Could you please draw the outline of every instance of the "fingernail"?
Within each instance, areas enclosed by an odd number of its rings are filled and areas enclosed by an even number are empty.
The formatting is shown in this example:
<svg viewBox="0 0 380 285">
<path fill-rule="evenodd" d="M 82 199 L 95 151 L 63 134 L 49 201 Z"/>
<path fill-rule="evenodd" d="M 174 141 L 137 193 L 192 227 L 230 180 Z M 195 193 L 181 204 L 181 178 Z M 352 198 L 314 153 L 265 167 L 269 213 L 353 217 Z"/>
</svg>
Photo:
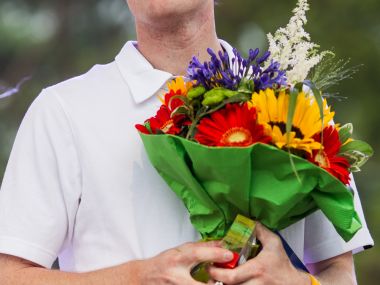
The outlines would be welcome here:
<svg viewBox="0 0 380 285">
<path fill-rule="evenodd" d="M 232 252 L 226 252 L 223 257 L 225 259 L 223 260 L 229 261 L 233 259 L 233 257 L 234 257 Z"/>
</svg>

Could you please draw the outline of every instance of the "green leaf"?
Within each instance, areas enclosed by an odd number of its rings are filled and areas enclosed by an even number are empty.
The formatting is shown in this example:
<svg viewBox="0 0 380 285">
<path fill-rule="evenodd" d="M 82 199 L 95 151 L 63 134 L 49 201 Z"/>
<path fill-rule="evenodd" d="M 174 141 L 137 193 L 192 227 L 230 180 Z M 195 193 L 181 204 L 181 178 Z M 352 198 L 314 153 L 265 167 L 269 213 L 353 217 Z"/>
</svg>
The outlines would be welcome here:
<svg viewBox="0 0 380 285">
<path fill-rule="evenodd" d="M 297 181 L 301 184 L 302 184 L 302 180 L 300 178 L 299 174 L 297 170 L 296 165 L 293 158 L 292 154 L 289 149 L 288 151 L 289 157 L 289 159 L 291 167 L 292 170 L 297 179 Z"/>
<path fill-rule="evenodd" d="M 339 153 L 342 154 L 349 151 L 357 151 L 362 153 L 368 156 L 372 156 L 374 152 L 372 147 L 367 143 L 363 141 L 358 140 L 354 140 L 354 141 L 349 142 L 341 147 Z"/>
<path fill-rule="evenodd" d="M 225 99 L 224 104 L 233 103 L 237 103 L 246 102 L 250 100 L 250 95 L 242 93 L 238 93 L 233 96 L 228 98 L 229 99 Z"/>
<path fill-rule="evenodd" d="M 290 133 L 292 129 L 292 125 L 295 111 L 297 99 L 299 92 L 300 92 L 297 85 L 295 86 L 290 91 L 290 98 L 289 102 L 287 118 L 286 129 L 287 139 L 287 143 L 289 143 Z"/>
<path fill-rule="evenodd" d="M 171 117 L 173 117 L 177 115 L 189 115 L 190 110 L 189 109 L 187 106 L 183 105 L 178 107 L 171 113 Z"/>
<path fill-rule="evenodd" d="M 202 101 L 202 105 L 206 106 L 210 106 L 215 105 L 221 102 L 226 98 L 229 98 L 239 94 L 239 93 L 240 92 L 227 89 L 220 87 L 218 87 L 208 91 L 204 94 L 204 100 Z"/>
<path fill-rule="evenodd" d="M 196 86 L 198 87 L 195 87 L 189 90 L 187 94 L 188 99 L 192 100 L 201 96 L 205 93 L 206 93 L 207 89 L 206 91 L 205 87 L 201 86 Z"/>
<path fill-rule="evenodd" d="M 254 91 L 254 81 L 252 80 L 246 79 L 248 78 L 243 78 L 239 85 L 238 90 L 238 92 L 243 93 L 247 93 L 252 94 Z"/>
<path fill-rule="evenodd" d="M 150 134 L 153 134 L 150 124 L 150 121 L 148 120 L 144 122 L 144 125 Z"/>
<path fill-rule="evenodd" d="M 176 95 L 172 97 L 171 97 L 168 103 L 169 108 L 173 100 L 178 99 L 182 101 L 185 105 L 189 105 L 190 103 L 189 98 L 188 100 L 187 96 L 181 95 Z"/>
<path fill-rule="evenodd" d="M 373 154 L 374 152 L 371 146 L 367 143 L 363 141 L 356 140 L 348 143 L 344 145 L 340 148 L 339 155 L 345 157 L 349 161 L 350 165 L 350 169 L 352 172 L 359 171 L 360 171 L 360 167 L 364 165 L 367 161 Z"/>
<path fill-rule="evenodd" d="M 297 98 L 299 94 L 299 85 L 295 85 L 290 91 L 290 97 L 288 109 L 287 120 L 286 126 L 287 144 L 289 143 L 291 130 L 292 130 L 292 125 L 296 106 Z M 291 167 L 298 181 L 300 182 L 299 175 L 295 166 L 290 150 L 288 150 L 289 158 Z M 301 87 L 302 89 L 302 84 Z"/>
<path fill-rule="evenodd" d="M 222 108 L 227 104 L 236 103 L 240 103 L 249 101 L 251 95 L 240 93 L 237 94 L 229 98 L 225 98 L 220 104 L 210 109 L 205 113 L 201 116 L 203 117 L 206 115 L 208 115 Z"/>
<path fill-rule="evenodd" d="M 303 91 L 303 85 L 307 86 L 311 89 L 319 108 L 322 124 L 322 128 L 321 132 L 323 131 L 324 119 L 323 100 L 321 92 L 317 89 L 313 83 L 309 81 L 303 81 L 305 82 L 300 82 L 294 85 L 294 86 L 290 91 L 290 97 L 288 109 L 286 128 L 287 143 L 289 143 L 290 134 L 292 129 L 293 120 L 295 112 L 298 94 Z M 297 170 L 295 169 L 293 159 L 289 151 L 289 156 L 292 169 L 298 180 L 299 180 L 299 176 Z M 323 140 L 322 143 L 323 145 Z"/>
<path fill-rule="evenodd" d="M 205 97 L 202 102 L 202 105 L 205 106 L 210 106 L 215 105 L 221 102 L 222 102 L 225 97 L 223 94 L 214 92 L 214 93 L 205 94 Z M 209 96 L 206 97 L 206 95 L 207 95 Z"/>
<path fill-rule="evenodd" d="M 322 93 L 316 86 L 313 82 L 306 80 L 305 80 L 303 84 L 304 84 L 310 88 L 314 97 L 315 97 L 317 103 L 320 111 L 320 115 L 322 126 L 321 132 L 323 132 L 324 120 L 324 110 Z M 323 136 L 322 137 L 323 139 Z M 323 142 L 322 143 L 323 145 Z"/>
<path fill-rule="evenodd" d="M 349 139 L 352 137 L 353 129 L 353 125 L 350 123 L 348 123 L 339 128 L 339 132 L 338 130 L 339 135 L 339 139 L 342 144 L 343 144 Z"/>
<path fill-rule="evenodd" d="M 361 170 L 359 167 L 355 166 L 351 166 L 349 169 L 350 172 L 360 172 Z"/>
<path fill-rule="evenodd" d="M 356 172 L 360 171 L 360 168 L 366 163 L 369 158 L 369 156 L 367 156 L 360 152 L 356 151 L 352 151 L 342 154 L 341 156 L 346 158 L 348 161 L 350 165 L 349 170 L 352 172 Z"/>
<path fill-rule="evenodd" d="M 347 79 L 352 78 L 354 74 L 358 71 L 361 65 L 349 67 L 350 60 L 338 59 L 335 58 L 335 54 L 332 52 L 326 51 L 320 63 L 316 65 L 313 69 L 311 73 L 308 77 L 313 82 L 314 82 L 318 89 L 325 91 L 343 80 Z"/>
</svg>

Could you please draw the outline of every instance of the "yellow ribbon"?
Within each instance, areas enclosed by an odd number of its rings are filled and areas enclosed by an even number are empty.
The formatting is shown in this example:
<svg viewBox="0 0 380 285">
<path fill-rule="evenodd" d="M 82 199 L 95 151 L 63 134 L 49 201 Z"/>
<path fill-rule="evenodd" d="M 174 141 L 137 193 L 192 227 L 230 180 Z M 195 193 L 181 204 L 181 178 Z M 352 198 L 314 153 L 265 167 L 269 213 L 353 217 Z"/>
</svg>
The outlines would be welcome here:
<svg viewBox="0 0 380 285">
<path fill-rule="evenodd" d="M 311 285 L 322 285 L 320 283 L 313 275 L 309 274 L 311 282 Z"/>
</svg>

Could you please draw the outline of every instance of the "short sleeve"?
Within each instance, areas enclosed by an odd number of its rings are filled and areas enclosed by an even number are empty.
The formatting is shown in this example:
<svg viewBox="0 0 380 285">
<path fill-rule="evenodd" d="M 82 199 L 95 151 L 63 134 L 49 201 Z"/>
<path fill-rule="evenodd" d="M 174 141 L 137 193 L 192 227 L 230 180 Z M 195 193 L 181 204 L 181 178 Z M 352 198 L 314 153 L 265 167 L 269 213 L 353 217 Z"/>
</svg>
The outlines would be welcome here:
<svg viewBox="0 0 380 285">
<path fill-rule="evenodd" d="M 351 181 L 350 185 L 354 192 L 354 202 L 355 208 L 362 222 L 362 227 L 349 242 L 345 242 L 338 234 L 331 223 L 320 210 L 306 218 L 305 223 L 305 239 L 304 262 L 310 264 L 325 260 L 342 254 L 350 251 L 354 253 L 354 254 L 368 248 L 372 247 L 374 243 L 367 226 L 363 212 L 358 191 L 353 178 L 351 174 Z"/>
<path fill-rule="evenodd" d="M 50 268 L 60 251 L 64 243 L 69 240 L 72 233 L 81 190 L 81 176 L 80 165 L 69 118 L 61 105 L 57 94 L 53 90 L 45 89 L 34 101 L 24 117 L 16 137 L 5 173 L 0 192 L 0 253 L 12 255 L 28 260 L 45 267 Z"/>
</svg>

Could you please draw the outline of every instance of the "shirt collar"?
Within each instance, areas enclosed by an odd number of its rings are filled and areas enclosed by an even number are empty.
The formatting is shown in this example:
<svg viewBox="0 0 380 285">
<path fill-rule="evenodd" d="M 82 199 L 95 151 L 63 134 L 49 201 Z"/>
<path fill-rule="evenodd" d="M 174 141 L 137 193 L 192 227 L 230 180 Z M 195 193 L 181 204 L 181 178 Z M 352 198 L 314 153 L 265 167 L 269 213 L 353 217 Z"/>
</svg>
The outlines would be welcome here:
<svg viewBox="0 0 380 285">
<path fill-rule="evenodd" d="M 138 50 L 136 47 L 137 42 L 133 41 L 128 41 L 122 49 L 115 59 L 116 64 L 120 71 L 122 76 L 129 88 L 134 99 L 137 104 L 141 103 L 155 94 L 165 85 L 167 81 L 174 77 L 171 73 L 156 69 L 152 66 Z M 222 47 L 227 51 L 231 59 L 233 55 L 233 49 L 227 42 L 220 40 Z"/>
</svg>

